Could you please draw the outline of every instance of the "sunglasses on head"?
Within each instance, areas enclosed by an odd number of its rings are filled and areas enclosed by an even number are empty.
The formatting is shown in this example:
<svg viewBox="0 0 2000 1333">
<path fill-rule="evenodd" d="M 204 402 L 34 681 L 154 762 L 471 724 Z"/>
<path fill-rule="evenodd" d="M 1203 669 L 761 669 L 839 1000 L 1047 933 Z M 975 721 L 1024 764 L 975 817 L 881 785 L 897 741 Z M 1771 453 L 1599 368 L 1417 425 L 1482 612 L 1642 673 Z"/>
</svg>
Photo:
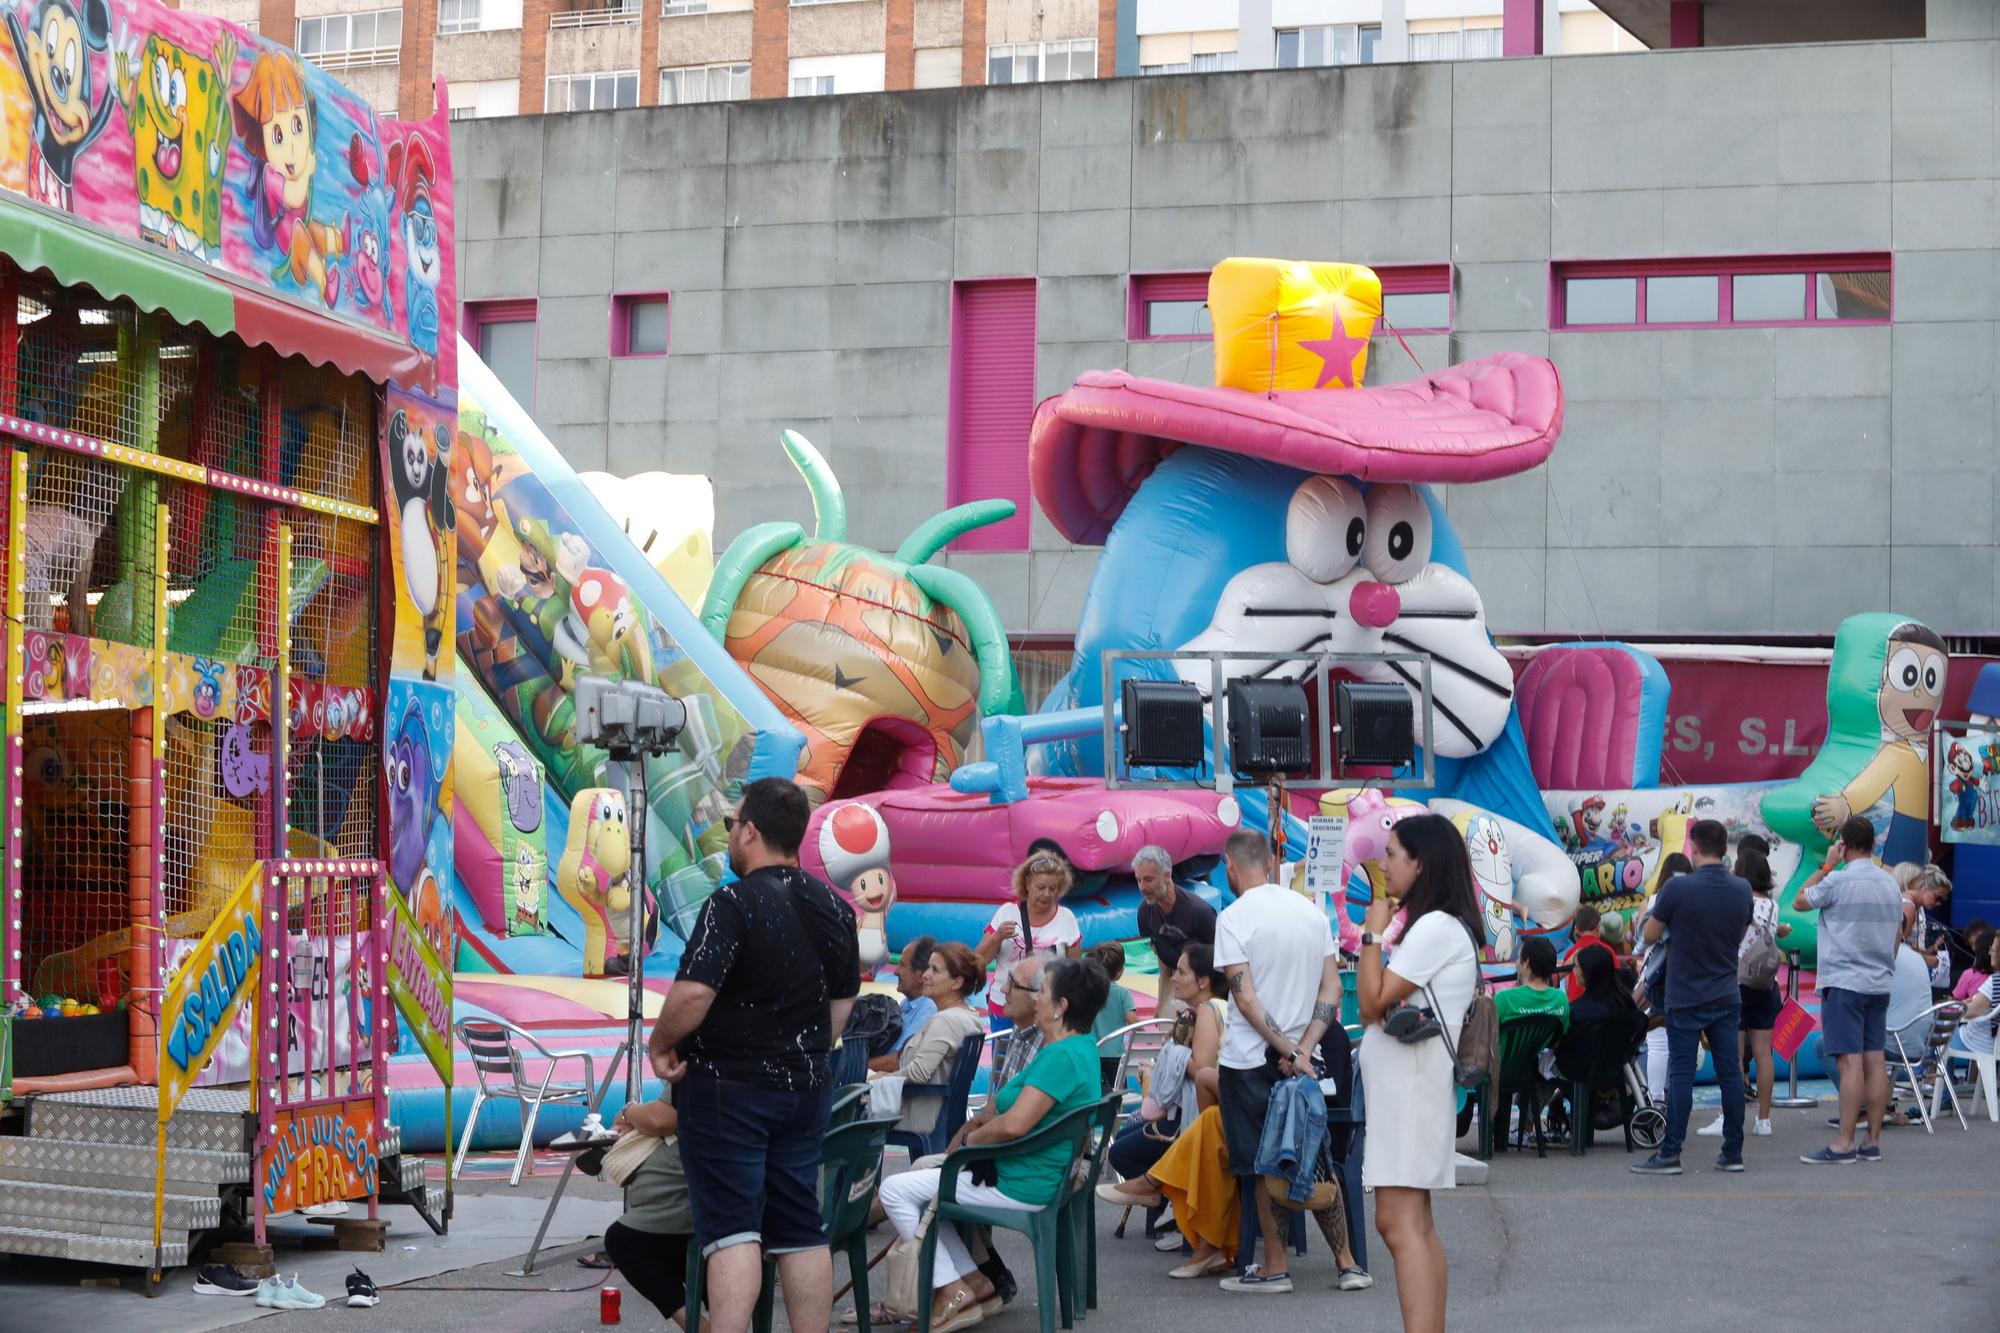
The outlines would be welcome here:
<svg viewBox="0 0 2000 1333">
<path fill-rule="evenodd" d="M 1055 857 L 1050 855 L 1041 855 L 1030 859 L 1025 867 L 1031 872 L 1050 870 L 1061 871 L 1066 863 Z"/>
</svg>

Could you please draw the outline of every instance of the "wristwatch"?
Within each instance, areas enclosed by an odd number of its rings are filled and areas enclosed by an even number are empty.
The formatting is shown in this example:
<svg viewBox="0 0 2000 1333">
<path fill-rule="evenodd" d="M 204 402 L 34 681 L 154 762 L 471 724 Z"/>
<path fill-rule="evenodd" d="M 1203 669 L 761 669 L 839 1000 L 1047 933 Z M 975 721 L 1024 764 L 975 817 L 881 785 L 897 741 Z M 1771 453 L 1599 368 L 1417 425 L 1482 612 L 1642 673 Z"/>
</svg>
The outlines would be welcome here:
<svg viewBox="0 0 2000 1333">
<path fill-rule="evenodd" d="M 1363 931 L 1360 936 L 1360 943 L 1362 947 L 1377 946 L 1381 945 L 1381 940 L 1373 932 Z"/>
</svg>

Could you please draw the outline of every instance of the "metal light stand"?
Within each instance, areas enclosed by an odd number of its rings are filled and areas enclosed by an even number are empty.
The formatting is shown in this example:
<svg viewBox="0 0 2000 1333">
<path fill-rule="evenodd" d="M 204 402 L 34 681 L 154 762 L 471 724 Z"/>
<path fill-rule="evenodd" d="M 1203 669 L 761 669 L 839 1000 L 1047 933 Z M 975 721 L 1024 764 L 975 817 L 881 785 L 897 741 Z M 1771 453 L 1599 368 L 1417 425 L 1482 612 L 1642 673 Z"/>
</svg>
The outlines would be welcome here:
<svg viewBox="0 0 2000 1333">
<path fill-rule="evenodd" d="M 643 1079 L 637 1053 L 645 1046 L 643 1006 L 645 895 L 648 879 L 644 850 L 649 796 L 646 758 L 671 752 L 688 716 L 680 702 L 656 687 L 585 676 L 576 686 L 579 742 L 602 745 L 624 774 L 635 885 L 632 907 L 628 917 L 626 1036 L 615 1051 L 587 1107 L 586 1119 L 598 1113 L 622 1060 L 626 1070 L 626 1104 L 635 1104 L 641 1096 Z M 506 1276 L 530 1277 L 549 1227 L 576 1166 L 577 1152 L 566 1153 L 564 1167 L 520 1269 L 507 1271 Z"/>
<path fill-rule="evenodd" d="M 1798 1058 L 1799 1052 L 1795 1051 L 1793 1059 L 1787 1061 L 1788 1071 L 1786 1096 L 1772 1098 L 1772 1107 L 1787 1109 L 1810 1109 L 1818 1105 L 1818 1098 L 1801 1097 L 1798 1092 Z M 1802 956 L 1799 951 L 1787 951 L 1788 971 L 1786 998 L 1788 1002 L 1796 1002 L 1798 990 L 1798 979 Z"/>
</svg>

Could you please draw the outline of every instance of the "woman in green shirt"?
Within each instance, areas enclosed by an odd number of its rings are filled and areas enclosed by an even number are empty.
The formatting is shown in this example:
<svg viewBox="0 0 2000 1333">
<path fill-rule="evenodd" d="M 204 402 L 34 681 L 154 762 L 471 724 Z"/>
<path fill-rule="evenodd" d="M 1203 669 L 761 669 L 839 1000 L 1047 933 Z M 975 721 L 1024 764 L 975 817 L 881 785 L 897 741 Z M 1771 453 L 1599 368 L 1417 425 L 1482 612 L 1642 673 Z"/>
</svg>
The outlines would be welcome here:
<svg viewBox="0 0 2000 1333">
<path fill-rule="evenodd" d="M 1006 1143 L 1024 1138 L 1063 1115 L 1096 1104 L 1100 1096 L 1100 1074 L 1091 1026 L 1106 1001 L 1111 984 L 1102 966 L 1092 959 L 1059 959 L 1047 964 L 1037 1000 L 1036 1019 L 1044 1044 L 1024 1071 L 1005 1085 L 993 1100 L 992 1114 L 968 1125 L 952 1147 Z M 998 1185 L 975 1185 L 968 1173 L 961 1173 L 955 1192 L 959 1202 L 994 1208 L 1039 1208 L 1058 1195 L 1069 1160 L 1068 1147 L 1057 1143 L 1030 1153 L 1002 1158 L 997 1164 Z M 940 1233 L 934 1271 L 932 1333 L 950 1333 L 979 1322 L 989 1305 L 997 1312 L 999 1299 L 989 1280 L 977 1270 L 954 1226 L 946 1225 Z M 940 1192 L 940 1170 L 911 1170 L 882 1183 L 879 1202 L 902 1239 L 916 1237 L 924 1211 Z"/>
</svg>

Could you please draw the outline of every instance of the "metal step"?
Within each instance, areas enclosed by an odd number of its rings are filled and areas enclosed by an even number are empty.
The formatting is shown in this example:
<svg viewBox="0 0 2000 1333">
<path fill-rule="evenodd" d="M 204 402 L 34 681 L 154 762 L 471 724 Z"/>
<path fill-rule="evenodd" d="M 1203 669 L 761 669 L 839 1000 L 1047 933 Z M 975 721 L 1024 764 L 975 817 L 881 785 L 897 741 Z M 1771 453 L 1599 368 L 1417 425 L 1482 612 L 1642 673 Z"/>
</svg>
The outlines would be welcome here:
<svg viewBox="0 0 2000 1333">
<path fill-rule="evenodd" d="M 377 1146 L 377 1159 L 384 1160 L 400 1156 L 402 1150 L 400 1128 L 391 1122 L 385 1125 L 383 1135 Z"/>
<path fill-rule="evenodd" d="M 0 1253 L 111 1264 L 137 1268 L 149 1268 L 154 1262 L 155 1253 L 149 1232 L 145 1239 L 99 1235 L 75 1231 L 0 1224 Z M 181 1267 L 188 1262 L 189 1242 L 186 1235 L 169 1232 L 164 1238 L 160 1256 L 165 1267 Z"/>
<path fill-rule="evenodd" d="M 93 1234 L 131 1234 L 151 1239 L 154 1203 L 150 1189 L 107 1189 L 33 1181 L 0 1180 L 0 1225 L 42 1226 Z M 164 1199 L 163 1224 L 166 1230 L 184 1232 L 214 1228 L 221 1222 L 221 1198 L 212 1191 L 206 1194 L 167 1194 Z"/>
<path fill-rule="evenodd" d="M 399 1156 L 396 1161 L 402 1192 L 407 1195 L 419 1194 L 424 1188 L 426 1165 L 424 1159 L 413 1156 Z"/>
<path fill-rule="evenodd" d="M 63 1139 L 151 1147 L 156 1142 L 158 1089 L 149 1087 L 129 1087 L 72 1093 L 40 1094 L 28 1100 L 29 1137 L 45 1139 Z M 252 1129 L 247 1091 L 199 1088 L 189 1091 L 168 1124 L 168 1147 L 227 1153 L 247 1153 Z"/>
<path fill-rule="evenodd" d="M 54 1138 L 0 1137 L 0 1180 L 35 1181 L 110 1189 L 129 1189 L 141 1182 L 150 1189 L 155 1167 L 155 1148 L 149 1146 Z M 203 1194 L 227 1184 L 247 1185 L 251 1177 L 250 1155 L 243 1152 L 226 1153 L 170 1148 L 167 1155 L 166 1181 L 170 1193 Z"/>
</svg>

